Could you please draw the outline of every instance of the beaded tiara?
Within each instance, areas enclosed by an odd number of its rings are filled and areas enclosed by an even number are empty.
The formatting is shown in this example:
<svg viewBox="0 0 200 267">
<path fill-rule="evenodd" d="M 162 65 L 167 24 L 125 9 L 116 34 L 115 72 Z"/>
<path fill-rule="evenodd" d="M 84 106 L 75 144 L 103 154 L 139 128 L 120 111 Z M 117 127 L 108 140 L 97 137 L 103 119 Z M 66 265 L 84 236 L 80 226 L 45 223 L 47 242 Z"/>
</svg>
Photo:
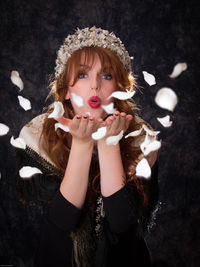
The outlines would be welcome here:
<svg viewBox="0 0 200 267">
<path fill-rule="evenodd" d="M 65 65 L 72 54 L 74 52 L 84 47 L 89 47 L 96 46 L 106 48 L 112 51 L 118 56 L 124 67 L 127 72 L 131 72 L 131 59 L 128 52 L 125 48 L 124 45 L 119 38 L 117 38 L 113 32 L 110 33 L 106 30 L 93 26 L 92 28 L 85 28 L 80 30 L 79 27 L 73 35 L 68 35 L 63 44 L 60 48 L 57 53 L 56 65 L 55 70 L 55 77 L 57 78 L 61 75 L 64 70 Z"/>
</svg>

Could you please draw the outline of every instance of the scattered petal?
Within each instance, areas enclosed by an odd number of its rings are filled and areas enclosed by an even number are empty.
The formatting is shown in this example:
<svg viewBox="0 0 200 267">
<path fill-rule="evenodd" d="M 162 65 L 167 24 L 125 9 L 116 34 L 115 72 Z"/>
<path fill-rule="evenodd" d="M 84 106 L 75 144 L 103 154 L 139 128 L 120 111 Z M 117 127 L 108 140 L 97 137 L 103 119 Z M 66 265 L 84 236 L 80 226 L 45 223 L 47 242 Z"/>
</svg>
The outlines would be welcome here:
<svg viewBox="0 0 200 267">
<path fill-rule="evenodd" d="M 156 80 L 154 76 L 154 75 L 151 74 L 145 71 L 141 72 L 143 73 L 144 79 L 147 83 L 151 86 L 156 84 Z"/>
<path fill-rule="evenodd" d="M 175 93 L 172 89 L 165 87 L 166 88 L 161 88 L 157 93 L 155 99 L 156 104 L 162 108 L 172 111 L 173 111 L 178 101 L 177 95 Z"/>
<path fill-rule="evenodd" d="M 92 138 L 95 140 L 97 140 L 101 139 L 105 136 L 107 131 L 107 127 L 105 126 L 100 128 L 98 130 L 92 134 Z"/>
<path fill-rule="evenodd" d="M 84 102 L 82 97 L 72 92 L 71 94 L 72 96 L 72 101 L 79 107 L 80 107 L 84 106 Z"/>
<path fill-rule="evenodd" d="M 151 169 L 149 165 L 147 160 L 144 158 L 137 164 L 136 169 L 136 176 L 144 177 L 145 178 L 149 178 L 151 175 Z"/>
<path fill-rule="evenodd" d="M 23 82 L 20 77 L 19 74 L 19 72 L 17 71 L 12 71 L 11 74 L 11 78 L 10 76 L 12 83 L 19 87 L 20 91 L 23 90 L 24 86 Z"/>
<path fill-rule="evenodd" d="M 127 89 L 127 92 L 120 91 L 116 91 L 111 94 L 107 99 L 110 99 L 112 97 L 116 98 L 120 100 L 126 100 L 130 98 L 132 98 L 135 93 L 135 91 L 128 91 Z"/>
<path fill-rule="evenodd" d="M 25 149 L 26 148 L 26 144 L 23 138 L 19 137 L 15 139 L 14 139 L 13 135 L 10 140 L 11 145 L 13 145 L 13 146 L 21 149 Z"/>
<path fill-rule="evenodd" d="M 29 100 L 21 96 L 18 96 L 19 103 L 22 108 L 26 111 L 31 109 L 31 104 Z"/>
<path fill-rule="evenodd" d="M 9 127 L 6 125 L 2 123 L 0 123 L 0 136 L 6 135 L 9 131 Z"/>
<path fill-rule="evenodd" d="M 181 73 L 187 69 L 187 63 L 179 63 L 175 65 L 171 74 L 172 75 L 169 75 L 170 78 L 174 78 L 178 77 Z"/>
<path fill-rule="evenodd" d="M 161 131 L 156 131 L 150 130 L 144 123 L 143 126 L 142 126 L 145 131 L 148 135 L 155 136 L 159 134 L 160 132 Z"/>
<path fill-rule="evenodd" d="M 125 138 L 127 138 L 131 136 L 132 137 L 134 137 L 140 135 L 143 129 L 143 127 L 140 128 L 140 129 L 132 132 L 125 136 Z"/>
<path fill-rule="evenodd" d="M 124 131 L 122 129 L 121 131 L 118 135 L 114 136 L 109 136 L 106 140 L 106 144 L 109 145 L 117 145 L 120 140 L 122 139 Z"/>
<path fill-rule="evenodd" d="M 48 118 L 58 118 L 62 117 L 64 113 L 64 109 L 63 104 L 59 101 L 55 101 L 54 104 L 54 108 L 53 112 L 49 114 Z"/>
<path fill-rule="evenodd" d="M 112 114 L 117 110 L 114 108 L 114 103 L 111 103 L 107 105 L 101 105 L 101 107 L 107 112 L 105 113 Z"/>
<path fill-rule="evenodd" d="M 141 147 L 141 149 L 144 155 L 147 156 L 150 152 L 158 150 L 161 146 L 161 142 L 157 140 L 155 140 L 153 141 L 148 144 L 143 142 L 140 147 Z"/>
<path fill-rule="evenodd" d="M 161 118 L 157 117 L 157 120 L 165 127 L 171 127 L 171 126 L 173 122 L 171 121 L 170 120 L 170 116 L 168 115 L 166 116 Z"/>
<path fill-rule="evenodd" d="M 55 123 L 55 131 L 59 128 L 65 131 L 65 132 L 69 132 L 69 128 L 66 126 L 60 123 Z"/>
<path fill-rule="evenodd" d="M 91 113 L 90 112 L 86 112 L 87 115 L 91 116 Z"/>
<path fill-rule="evenodd" d="M 19 171 L 19 173 L 20 177 L 25 178 L 29 178 L 35 174 L 40 174 L 38 173 L 42 174 L 41 170 L 40 170 L 37 168 L 35 167 L 26 166 L 22 167 Z"/>
</svg>

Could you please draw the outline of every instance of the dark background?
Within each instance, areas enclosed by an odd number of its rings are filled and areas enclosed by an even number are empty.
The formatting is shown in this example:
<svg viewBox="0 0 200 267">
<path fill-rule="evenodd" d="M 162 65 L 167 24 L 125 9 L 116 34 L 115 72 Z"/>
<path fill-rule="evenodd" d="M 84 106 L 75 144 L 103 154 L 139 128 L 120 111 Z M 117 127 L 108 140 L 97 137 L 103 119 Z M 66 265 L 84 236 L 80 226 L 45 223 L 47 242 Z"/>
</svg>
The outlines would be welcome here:
<svg viewBox="0 0 200 267">
<path fill-rule="evenodd" d="M 54 64 L 57 50 L 68 33 L 73 33 L 76 28 L 96 25 L 114 32 L 122 40 L 130 54 L 135 57 L 132 62 L 134 71 L 141 87 L 134 97 L 141 109 L 140 114 L 146 120 L 157 130 L 161 131 L 160 137 L 163 143 L 160 155 L 160 161 L 159 182 L 161 207 L 157 213 L 156 224 L 146 238 L 155 266 L 166 266 L 195 267 L 200 266 L 199 231 L 198 227 L 200 222 L 199 203 L 200 198 L 199 193 L 200 178 L 199 171 L 199 123 L 200 119 L 199 108 L 199 47 L 198 43 L 199 31 L 197 19 L 199 15 L 199 1 L 160 0 L 156 1 L 150 0 L 106 0 L 82 1 L 78 0 L 64 1 L 33 1 L 17 0 L 13 1 L 3 0 L 0 5 L 0 44 L 1 48 L 0 77 L 1 102 L 0 107 L 0 122 L 10 126 L 9 134 L 0 137 L 0 170 L 1 174 L 0 185 L 0 264 L 9 264 L 15 267 L 27 267 L 32 266 L 32 257 L 37 243 L 40 212 L 39 208 L 23 206 L 17 199 L 14 184 L 14 149 L 10 144 L 10 136 L 18 137 L 21 127 L 34 117 L 42 112 L 46 97 L 49 91 L 47 87 L 50 74 L 54 73 Z M 173 113 L 160 108 L 155 104 L 154 99 L 156 92 L 163 86 L 171 87 L 177 94 L 179 101 Z M 19 93 L 18 87 L 11 83 L 10 74 L 12 70 L 18 70 L 25 86 L 23 91 Z M 175 79 L 168 78 L 177 62 L 184 62 L 188 63 L 188 69 Z M 17 95 L 22 95 L 30 100 L 32 104 L 32 110 L 24 111 L 19 105 Z M 155 118 L 167 115 L 171 116 L 174 124 L 169 128 L 163 128 Z M 150 86 L 144 81 L 142 73 L 145 70 L 154 74 L 157 81 L 156 85 Z"/>
</svg>

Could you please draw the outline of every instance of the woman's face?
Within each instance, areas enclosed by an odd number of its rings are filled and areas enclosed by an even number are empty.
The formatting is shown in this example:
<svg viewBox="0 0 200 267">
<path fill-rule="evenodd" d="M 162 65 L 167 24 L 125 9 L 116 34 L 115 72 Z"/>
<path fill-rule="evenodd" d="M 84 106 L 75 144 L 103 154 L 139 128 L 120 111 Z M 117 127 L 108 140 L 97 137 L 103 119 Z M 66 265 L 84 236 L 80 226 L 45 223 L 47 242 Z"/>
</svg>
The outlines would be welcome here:
<svg viewBox="0 0 200 267">
<path fill-rule="evenodd" d="M 69 87 L 66 97 L 66 100 L 70 98 L 75 114 L 85 115 L 88 111 L 89 113 L 96 118 L 103 118 L 107 115 L 105 111 L 101 108 L 101 105 L 107 105 L 112 102 L 112 98 L 108 100 L 107 98 L 112 94 L 112 92 L 116 91 L 116 83 L 114 77 L 112 77 L 111 73 L 101 71 L 102 70 L 101 62 L 97 54 L 95 56 L 94 61 L 92 65 L 91 64 L 87 65 L 82 64 L 83 60 L 80 61 L 80 69 L 78 79 L 74 85 Z M 82 97 L 84 102 L 84 106 L 78 107 L 73 101 L 71 93 L 74 93 Z"/>
</svg>

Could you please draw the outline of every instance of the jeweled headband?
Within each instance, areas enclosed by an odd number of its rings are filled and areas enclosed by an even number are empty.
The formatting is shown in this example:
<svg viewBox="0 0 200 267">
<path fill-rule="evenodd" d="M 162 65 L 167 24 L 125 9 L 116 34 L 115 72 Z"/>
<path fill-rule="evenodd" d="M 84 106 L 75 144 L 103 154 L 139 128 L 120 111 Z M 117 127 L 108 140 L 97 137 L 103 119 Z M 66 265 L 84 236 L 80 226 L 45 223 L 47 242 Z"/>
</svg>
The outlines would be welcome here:
<svg viewBox="0 0 200 267">
<path fill-rule="evenodd" d="M 113 32 L 110 33 L 106 30 L 93 26 L 92 28 L 85 28 L 81 30 L 79 29 L 72 35 L 68 35 L 63 44 L 60 48 L 57 53 L 56 65 L 55 70 L 55 77 L 58 78 L 60 74 L 64 71 L 65 66 L 72 53 L 84 47 L 89 47 L 96 46 L 106 48 L 112 51 L 118 56 L 124 67 L 127 72 L 131 72 L 131 60 L 128 52 L 119 38 L 117 38 Z"/>
</svg>

